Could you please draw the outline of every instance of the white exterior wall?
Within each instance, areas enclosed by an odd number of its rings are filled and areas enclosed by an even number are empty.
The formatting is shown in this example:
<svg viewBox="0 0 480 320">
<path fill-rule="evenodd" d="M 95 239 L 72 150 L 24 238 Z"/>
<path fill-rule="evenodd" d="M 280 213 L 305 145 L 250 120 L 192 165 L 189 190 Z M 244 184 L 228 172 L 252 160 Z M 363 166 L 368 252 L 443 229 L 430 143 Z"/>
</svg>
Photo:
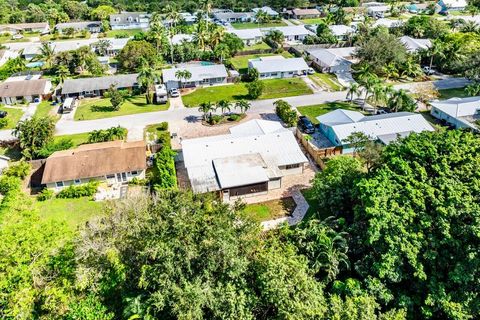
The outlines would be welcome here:
<svg viewBox="0 0 480 320">
<path fill-rule="evenodd" d="M 282 175 L 290 175 L 301 174 L 303 173 L 303 169 L 304 165 L 302 162 L 302 164 L 298 164 L 299 166 L 295 168 L 291 168 L 287 169 L 286 166 L 283 166 L 279 167 L 280 171 L 284 174 Z"/>
<path fill-rule="evenodd" d="M 110 184 L 119 183 L 125 183 L 129 182 L 135 178 L 140 179 L 145 179 L 145 170 L 138 170 L 136 175 L 131 172 L 126 172 L 126 181 L 119 182 L 117 178 L 117 174 L 112 174 L 115 178 L 107 178 L 107 176 L 104 176 L 88 178 L 79 179 L 76 184 L 74 180 L 63 181 L 63 187 L 57 187 L 56 182 L 46 184 L 46 187 L 56 192 L 60 191 L 65 188 L 72 185 L 79 185 L 86 184 L 91 181 L 98 181 L 105 182 Z M 110 176 L 112 175 L 107 175 Z"/>
<path fill-rule="evenodd" d="M 281 188 L 281 178 L 274 180 L 270 180 L 268 183 L 268 190 L 277 189 Z"/>
</svg>

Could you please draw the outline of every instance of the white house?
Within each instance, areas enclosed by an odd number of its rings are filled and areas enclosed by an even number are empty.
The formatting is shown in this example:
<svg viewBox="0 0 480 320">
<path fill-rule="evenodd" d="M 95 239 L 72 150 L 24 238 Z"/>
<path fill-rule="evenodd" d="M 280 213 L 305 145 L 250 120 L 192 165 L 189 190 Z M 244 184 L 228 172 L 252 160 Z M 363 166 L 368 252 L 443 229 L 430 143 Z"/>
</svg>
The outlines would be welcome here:
<svg viewBox="0 0 480 320">
<path fill-rule="evenodd" d="M 193 191 L 197 193 L 218 192 L 225 201 L 231 200 L 241 197 L 253 196 L 267 193 L 271 190 L 281 188 L 283 177 L 287 175 L 301 174 L 307 159 L 299 147 L 292 131 L 284 128 L 278 122 L 262 120 L 252 120 L 242 124 L 232 127 L 229 134 L 186 140 L 182 140 L 182 150 L 184 162 Z"/>
<path fill-rule="evenodd" d="M 196 65 L 181 67 L 176 67 L 169 69 L 163 69 L 163 81 L 167 88 L 167 90 L 174 88 L 178 89 L 179 88 L 195 87 L 200 86 L 221 84 L 227 82 L 228 73 L 224 65 Z M 183 71 L 187 69 L 190 73 L 190 78 L 177 77 L 177 71 Z"/>
<path fill-rule="evenodd" d="M 342 153 L 351 153 L 355 150 L 345 141 L 353 132 L 359 132 L 363 133 L 371 139 L 386 144 L 396 140 L 400 137 L 408 136 L 412 132 L 419 133 L 423 131 L 434 131 L 434 129 L 425 119 L 421 114 L 406 112 L 391 113 L 382 115 L 366 116 L 359 112 L 341 109 L 337 109 L 316 118 L 320 123 L 319 127 L 322 134 L 335 146 L 342 147 Z"/>
<path fill-rule="evenodd" d="M 425 50 L 429 48 L 432 44 L 430 40 L 428 39 L 418 39 L 407 36 L 401 36 L 400 40 L 405 46 L 406 47 L 408 52 L 413 53 L 423 50 Z"/>
<path fill-rule="evenodd" d="M 151 15 L 144 12 L 122 12 L 118 14 L 114 14 L 110 15 L 110 25 L 113 31 L 114 30 L 142 29 L 145 30 L 149 28 L 150 19 Z"/>
<path fill-rule="evenodd" d="M 390 19 L 382 18 L 377 20 L 376 20 L 372 27 L 377 27 L 394 28 L 398 28 L 403 26 L 404 25 L 404 21 L 399 19 Z"/>
<path fill-rule="evenodd" d="M 344 25 L 330 25 L 328 26 L 333 35 L 340 41 L 344 41 L 347 40 L 348 36 L 354 33 L 355 33 L 355 31 L 352 27 Z"/>
<path fill-rule="evenodd" d="M 214 19 L 215 19 L 222 22 L 229 23 L 249 22 L 253 20 L 254 20 L 255 14 L 252 12 L 218 12 L 213 14 Z"/>
<path fill-rule="evenodd" d="M 70 28 L 71 28 L 77 32 L 85 30 L 90 32 L 93 33 L 98 33 L 101 31 L 102 27 L 102 22 L 100 21 L 79 21 L 77 22 L 72 22 L 60 23 L 55 26 L 55 29 L 61 33 L 63 33 L 65 29 Z"/>
<path fill-rule="evenodd" d="M 455 11 L 464 11 L 468 4 L 469 3 L 465 0 L 439 0 L 436 5 L 440 8 L 439 12 L 446 12 L 450 10 Z"/>
<path fill-rule="evenodd" d="M 39 33 L 44 34 L 49 32 L 50 30 L 49 24 L 47 22 L 43 22 L 41 23 L 28 23 L 8 24 L 4 24 L 0 25 L 0 33 L 7 33 L 14 34 L 26 32 Z"/>
<path fill-rule="evenodd" d="M 8 50 L 0 50 L 0 66 L 3 66 L 8 60 L 16 58 L 19 56 L 19 53 L 14 51 Z"/>
<path fill-rule="evenodd" d="M 480 97 L 457 98 L 452 98 L 447 100 L 430 102 L 432 107 L 431 111 L 431 115 L 436 118 L 449 124 L 458 129 L 463 128 L 469 128 L 478 131 L 478 126 L 475 121 L 480 120 Z"/>
<path fill-rule="evenodd" d="M 61 94 L 63 99 L 70 97 L 94 97 L 101 96 L 113 85 L 120 90 L 132 90 L 138 86 L 138 74 L 119 74 L 115 75 L 100 77 L 70 79 L 66 79 L 62 86 Z"/>
<path fill-rule="evenodd" d="M 296 43 L 303 42 L 303 41 L 308 35 L 312 35 L 316 34 L 314 33 L 309 30 L 303 25 L 299 25 L 295 26 L 288 26 L 280 27 L 266 28 L 262 28 L 261 30 L 264 35 L 268 35 L 271 31 L 276 30 L 281 32 L 284 36 L 286 42 Z"/>
<path fill-rule="evenodd" d="M 146 146 L 144 141 L 139 141 L 129 142 L 118 140 L 109 142 L 82 145 L 74 149 L 54 152 L 51 156 L 47 158 L 42 178 L 42 184 L 55 191 L 59 191 L 68 186 L 85 184 L 91 181 L 98 181 L 106 183 L 109 185 L 117 184 L 122 185 L 126 184 L 134 178 L 141 179 L 145 178 L 145 172 L 147 168 L 146 157 Z"/>
<path fill-rule="evenodd" d="M 254 59 L 248 60 L 248 65 L 249 69 L 256 69 L 259 73 L 259 78 L 262 79 L 285 78 L 289 78 L 293 77 L 307 74 L 309 68 L 303 58 L 285 58 L 279 54 L 275 56 L 271 56 L 261 57 Z"/>
<path fill-rule="evenodd" d="M 26 76 L 21 79 L 17 78 L 9 78 L 0 84 L 0 97 L 3 104 L 11 105 L 13 104 L 27 102 L 27 103 L 34 102 L 40 102 L 49 94 L 52 89 L 52 84 L 50 80 L 46 79 L 40 79 L 37 77 Z"/>
<path fill-rule="evenodd" d="M 175 45 L 181 44 L 184 42 L 192 42 L 194 38 L 194 36 L 190 34 L 175 34 L 171 39 L 172 44 Z"/>
<path fill-rule="evenodd" d="M 312 49 L 306 51 L 308 58 L 312 60 L 313 64 L 326 73 L 342 73 L 351 71 L 351 66 L 354 60 L 353 57 L 356 47 L 345 47 L 341 48 L 319 49 Z"/>
<path fill-rule="evenodd" d="M 266 6 L 262 6 L 264 7 L 256 8 L 252 9 L 252 10 L 256 15 L 258 12 L 262 12 L 273 18 L 275 18 L 279 16 L 279 13 L 271 8 L 272 7 Z"/>
<path fill-rule="evenodd" d="M 264 35 L 260 29 L 258 28 L 254 28 L 252 29 L 233 29 L 226 31 L 233 34 L 234 34 L 238 37 L 243 41 L 245 45 L 249 46 L 262 42 Z"/>
</svg>

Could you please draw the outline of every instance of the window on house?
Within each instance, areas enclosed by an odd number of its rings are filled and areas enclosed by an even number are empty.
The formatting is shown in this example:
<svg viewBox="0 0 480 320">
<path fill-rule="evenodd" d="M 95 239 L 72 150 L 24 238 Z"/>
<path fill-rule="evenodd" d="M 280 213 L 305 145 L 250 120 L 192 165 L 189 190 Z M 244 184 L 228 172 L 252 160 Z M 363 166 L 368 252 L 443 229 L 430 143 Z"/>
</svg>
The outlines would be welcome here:
<svg viewBox="0 0 480 320">
<path fill-rule="evenodd" d="M 56 182 L 56 187 L 63 187 L 64 185 L 63 181 L 58 181 L 60 182 Z"/>
<path fill-rule="evenodd" d="M 133 175 L 137 175 L 139 173 L 136 171 L 131 171 L 132 176 Z"/>
<path fill-rule="evenodd" d="M 108 179 L 114 179 L 115 177 L 115 175 L 114 174 L 110 174 L 105 177 Z"/>
<path fill-rule="evenodd" d="M 81 182 L 81 180 L 79 179 L 75 179 L 74 182 L 74 184 L 80 184 Z"/>
<path fill-rule="evenodd" d="M 294 164 L 286 165 L 286 168 L 287 170 L 296 168 L 300 167 L 300 164 L 296 163 L 298 164 Z"/>
</svg>

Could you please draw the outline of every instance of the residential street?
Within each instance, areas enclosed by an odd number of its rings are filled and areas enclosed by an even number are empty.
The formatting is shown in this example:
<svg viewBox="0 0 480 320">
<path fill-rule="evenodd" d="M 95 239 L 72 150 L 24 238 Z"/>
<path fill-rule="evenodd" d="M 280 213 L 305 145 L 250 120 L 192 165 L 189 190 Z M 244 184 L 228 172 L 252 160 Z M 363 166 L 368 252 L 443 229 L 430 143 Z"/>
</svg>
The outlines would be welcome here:
<svg viewBox="0 0 480 320">
<path fill-rule="evenodd" d="M 61 135 L 81 133 L 100 129 L 104 129 L 119 125 L 126 128 L 132 132 L 138 132 L 148 125 L 165 121 L 169 122 L 172 128 L 178 127 L 185 123 L 198 121 L 201 114 L 196 108 L 184 108 L 164 111 L 136 114 L 111 118 L 83 121 L 77 121 L 60 119 L 56 126 L 56 134 Z M 346 91 L 339 92 L 320 92 L 309 95 L 282 98 L 294 107 L 318 104 L 346 99 Z M 252 107 L 247 113 L 253 115 L 259 115 L 273 113 L 274 109 L 273 104 L 277 99 L 251 101 Z M 461 78 L 450 78 L 441 80 L 434 81 L 434 85 L 439 89 L 443 89 L 463 87 L 468 84 L 468 80 Z M 12 140 L 11 130 L 0 130 L 0 140 Z M 418 83 L 395 84 L 395 89 L 413 89 Z M 138 134 L 133 135 L 138 137 Z"/>
</svg>

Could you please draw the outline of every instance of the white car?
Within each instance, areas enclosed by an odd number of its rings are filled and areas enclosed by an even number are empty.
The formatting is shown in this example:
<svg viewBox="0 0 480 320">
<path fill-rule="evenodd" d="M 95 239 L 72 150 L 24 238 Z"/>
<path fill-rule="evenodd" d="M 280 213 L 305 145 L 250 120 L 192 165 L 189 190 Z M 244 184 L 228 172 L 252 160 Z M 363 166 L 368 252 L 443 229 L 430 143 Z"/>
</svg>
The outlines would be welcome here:
<svg viewBox="0 0 480 320">
<path fill-rule="evenodd" d="M 174 88 L 170 90 L 170 96 L 174 98 L 179 97 L 180 95 L 179 91 L 176 89 Z"/>
<path fill-rule="evenodd" d="M 24 38 L 24 36 L 20 34 L 16 34 L 12 36 L 13 41 L 14 40 L 18 40 Z"/>
<path fill-rule="evenodd" d="M 434 73 L 434 70 L 428 66 L 424 66 L 422 69 L 425 74 L 430 75 Z"/>
<path fill-rule="evenodd" d="M 308 68 L 307 72 L 309 75 L 313 75 L 315 72 L 316 71 L 312 68 Z"/>
</svg>

